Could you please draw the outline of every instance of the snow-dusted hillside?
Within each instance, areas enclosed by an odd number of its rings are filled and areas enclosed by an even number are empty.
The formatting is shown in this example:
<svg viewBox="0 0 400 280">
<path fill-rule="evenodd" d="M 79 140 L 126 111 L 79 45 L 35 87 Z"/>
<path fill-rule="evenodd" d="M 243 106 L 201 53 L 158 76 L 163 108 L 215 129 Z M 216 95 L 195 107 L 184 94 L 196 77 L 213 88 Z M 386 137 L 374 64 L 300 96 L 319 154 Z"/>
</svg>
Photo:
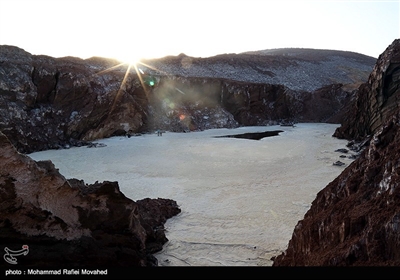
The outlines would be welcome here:
<svg viewBox="0 0 400 280">
<path fill-rule="evenodd" d="M 218 78 L 253 83 L 281 84 L 293 90 L 313 91 L 326 85 L 339 83 L 344 84 L 359 84 L 366 81 L 376 61 L 376 58 L 352 52 L 328 50 L 288 48 L 290 49 L 276 49 L 236 54 L 222 54 L 217 56 L 205 58 L 196 58 L 187 56 L 183 54 L 156 59 L 143 61 L 144 65 L 138 65 L 142 69 L 153 75 L 174 75 L 188 77 Z"/>
</svg>

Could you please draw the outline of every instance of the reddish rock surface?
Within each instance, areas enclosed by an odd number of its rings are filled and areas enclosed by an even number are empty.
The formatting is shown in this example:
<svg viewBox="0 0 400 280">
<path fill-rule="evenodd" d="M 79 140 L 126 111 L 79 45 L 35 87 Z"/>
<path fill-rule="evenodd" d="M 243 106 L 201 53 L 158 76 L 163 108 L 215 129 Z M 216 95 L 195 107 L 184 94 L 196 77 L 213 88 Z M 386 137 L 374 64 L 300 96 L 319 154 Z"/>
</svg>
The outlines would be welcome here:
<svg viewBox="0 0 400 280">
<path fill-rule="evenodd" d="M 400 91 L 398 84 L 398 66 L 400 54 L 400 40 L 395 40 L 380 57 L 367 83 L 360 86 L 352 108 L 348 113 L 341 128 L 336 131 L 335 135 L 341 136 L 351 139 L 364 139 L 364 149 L 359 157 L 325 188 L 318 193 L 309 210 L 295 228 L 291 239 L 286 250 L 274 259 L 273 266 L 400 266 L 400 115 L 398 104 L 398 98 Z"/>
<path fill-rule="evenodd" d="M 399 186 L 400 178 L 400 123 L 399 114 L 397 114 L 375 134 L 370 146 L 348 167 L 333 181 L 329 185 L 319 192 L 310 209 L 296 226 L 286 251 L 274 260 L 273 266 L 400 266 L 400 190 Z"/>
<path fill-rule="evenodd" d="M 369 77 L 367 82 L 361 85 L 355 93 L 354 98 L 349 107 L 341 126 L 335 131 L 334 136 L 340 138 L 356 140 L 361 140 L 374 133 L 395 113 L 400 109 L 400 93 L 399 89 L 400 81 L 400 39 L 397 39 L 380 55 L 374 68 Z"/>
</svg>

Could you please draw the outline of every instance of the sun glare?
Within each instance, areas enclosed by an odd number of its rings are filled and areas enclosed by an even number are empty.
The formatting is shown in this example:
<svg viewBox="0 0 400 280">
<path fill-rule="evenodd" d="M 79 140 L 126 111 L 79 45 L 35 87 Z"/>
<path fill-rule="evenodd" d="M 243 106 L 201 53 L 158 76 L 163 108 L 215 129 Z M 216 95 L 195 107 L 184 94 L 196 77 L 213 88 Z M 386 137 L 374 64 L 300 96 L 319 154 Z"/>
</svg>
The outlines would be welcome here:
<svg viewBox="0 0 400 280">
<path fill-rule="evenodd" d="M 128 44 L 121 46 L 117 48 L 112 48 L 116 54 L 114 54 L 115 58 L 121 62 L 132 65 L 137 64 L 142 60 L 151 59 L 165 56 L 168 54 L 164 54 L 165 50 L 157 48 L 157 46 L 137 43 L 137 45 Z"/>
<path fill-rule="evenodd" d="M 137 65 L 140 61 L 143 58 L 139 56 L 134 54 L 128 54 L 126 55 L 119 55 L 116 59 L 123 63 L 130 65 Z"/>
</svg>

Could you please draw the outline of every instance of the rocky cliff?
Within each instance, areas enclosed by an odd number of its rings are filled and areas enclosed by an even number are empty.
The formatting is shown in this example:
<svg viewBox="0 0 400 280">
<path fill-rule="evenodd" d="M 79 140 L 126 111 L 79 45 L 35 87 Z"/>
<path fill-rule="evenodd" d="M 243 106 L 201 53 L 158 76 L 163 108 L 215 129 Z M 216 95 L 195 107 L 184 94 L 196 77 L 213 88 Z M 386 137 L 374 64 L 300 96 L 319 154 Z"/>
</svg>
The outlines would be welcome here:
<svg viewBox="0 0 400 280">
<path fill-rule="evenodd" d="M 365 82 L 377 59 L 375 58 L 351 52 L 314 49 L 292 48 L 282 48 L 234 54 L 223 54 L 212 57 L 204 58 L 189 57 L 184 54 L 153 60 L 144 60 L 140 67 L 155 75 L 167 73 L 174 76 L 188 77 L 216 78 L 252 83 L 283 85 L 291 90 L 311 92 L 330 84 L 358 84 L 362 81 Z"/>
<path fill-rule="evenodd" d="M 271 55 L 265 52 L 234 55 L 230 54 L 207 58 L 193 58 L 183 55 L 155 60 L 144 61 L 136 67 L 113 60 L 96 57 L 84 60 L 72 57 L 58 58 L 34 55 L 12 46 L 0 46 L 0 129 L 20 152 L 26 153 L 47 149 L 55 149 L 86 144 L 93 140 L 112 136 L 148 132 L 158 129 L 173 131 L 186 131 L 213 128 L 274 124 L 287 119 L 305 122 L 339 122 L 340 113 L 352 97 L 352 91 L 358 84 L 365 82 L 375 62 L 374 58 L 347 52 L 299 49 L 288 49 Z"/>
<path fill-rule="evenodd" d="M 146 115 L 143 111 L 147 104 L 146 95 L 137 78 L 131 75 L 127 76 L 124 84 L 125 71 L 118 69 L 107 72 L 101 72 L 116 65 L 115 61 L 93 58 L 86 61 L 70 57 L 58 59 L 45 56 L 34 56 L 18 48 L 7 46 L 1 46 L 0 52 L 0 129 L 21 152 L 29 152 L 52 148 L 60 148 L 72 145 L 79 145 L 96 138 L 107 137 L 125 130 L 139 131 L 146 120 Z"/>
<path fill-rule="evenodd" d="M 167 240 L 163 231 L 165 221 L 180 212 L 176 202 L 168 199 L 145 199 L 135 202 L 124 196 L 120 191 L 117 182 L 102 182 L 89 185 L 80 180 L 74 179 L 66 180 L 58 171 L 50 161 L 35 162 L 31 158 L 16 151 L 5 135 L 0 132 L 0 235 L 1 243 L 12 251 L 21 250 L 21 245 L 26 244 L 30 254 L 11 256 L 9 260 L 28 267 L 57 267 L 61 264 L 65 267 L 107 267 L 156 266 L 158 261 L 151 255 L 160 249 Z M 12 263 L 0 262 L 0 266 L 12 266 Z"/>
<path fill-rule="evenodd" d="M 375 66 L 370 74 L 367 82 L 361 85 L 355 93 L 354 98 L 351 103 L 341 126 L 335 132 L 334 136 L 340 138 L 361 140 L 373 134 L 395 113 L 399 111 L 400 105 L 399 89 L 400 83 L 400 40 L 398 38 L 380 55 Z"/>
<path fill-rule="evenodd" d="M 295 228 L 291 239 L 285 252 L 274 259 L 273 266 L 400 266 L 400 233 L 399 229 L 400 215 L 400 190 L 399 186 L 400 178 L 400 113 L 398 99 L 400 93 L 399 77 L 400 40 L 395 40 L 379 58 L 367 82 L 360 86 L 341 127 L 334 134 L 352 140 L 363 140 L 361 155 L 334 180 L 326 187 L 318 193 L 309 210 Z"/>
</svg>

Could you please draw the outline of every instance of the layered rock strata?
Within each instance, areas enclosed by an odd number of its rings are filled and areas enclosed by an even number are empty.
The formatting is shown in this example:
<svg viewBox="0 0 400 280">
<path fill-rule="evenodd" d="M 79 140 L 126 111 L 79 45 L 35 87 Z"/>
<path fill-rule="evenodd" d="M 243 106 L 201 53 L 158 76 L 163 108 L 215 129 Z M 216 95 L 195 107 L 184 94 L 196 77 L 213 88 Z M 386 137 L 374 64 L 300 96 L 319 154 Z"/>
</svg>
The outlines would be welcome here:
<svg viewBox="0 0 400 280">
<path fill-rule="evenodd" d="M 400 109 L 400 93 L 399 89 L 400 85 L 400 39 L 397 39 L 380 55 L 374 68 L 369 77 L 367 82 L 361 85 L 355 93 L 354 98 L 351 102 L 341 125 L 334 133 L 335 137 L 354 140 L 361 140 L 373 134 L 395 113 Z"/>
</svg>

